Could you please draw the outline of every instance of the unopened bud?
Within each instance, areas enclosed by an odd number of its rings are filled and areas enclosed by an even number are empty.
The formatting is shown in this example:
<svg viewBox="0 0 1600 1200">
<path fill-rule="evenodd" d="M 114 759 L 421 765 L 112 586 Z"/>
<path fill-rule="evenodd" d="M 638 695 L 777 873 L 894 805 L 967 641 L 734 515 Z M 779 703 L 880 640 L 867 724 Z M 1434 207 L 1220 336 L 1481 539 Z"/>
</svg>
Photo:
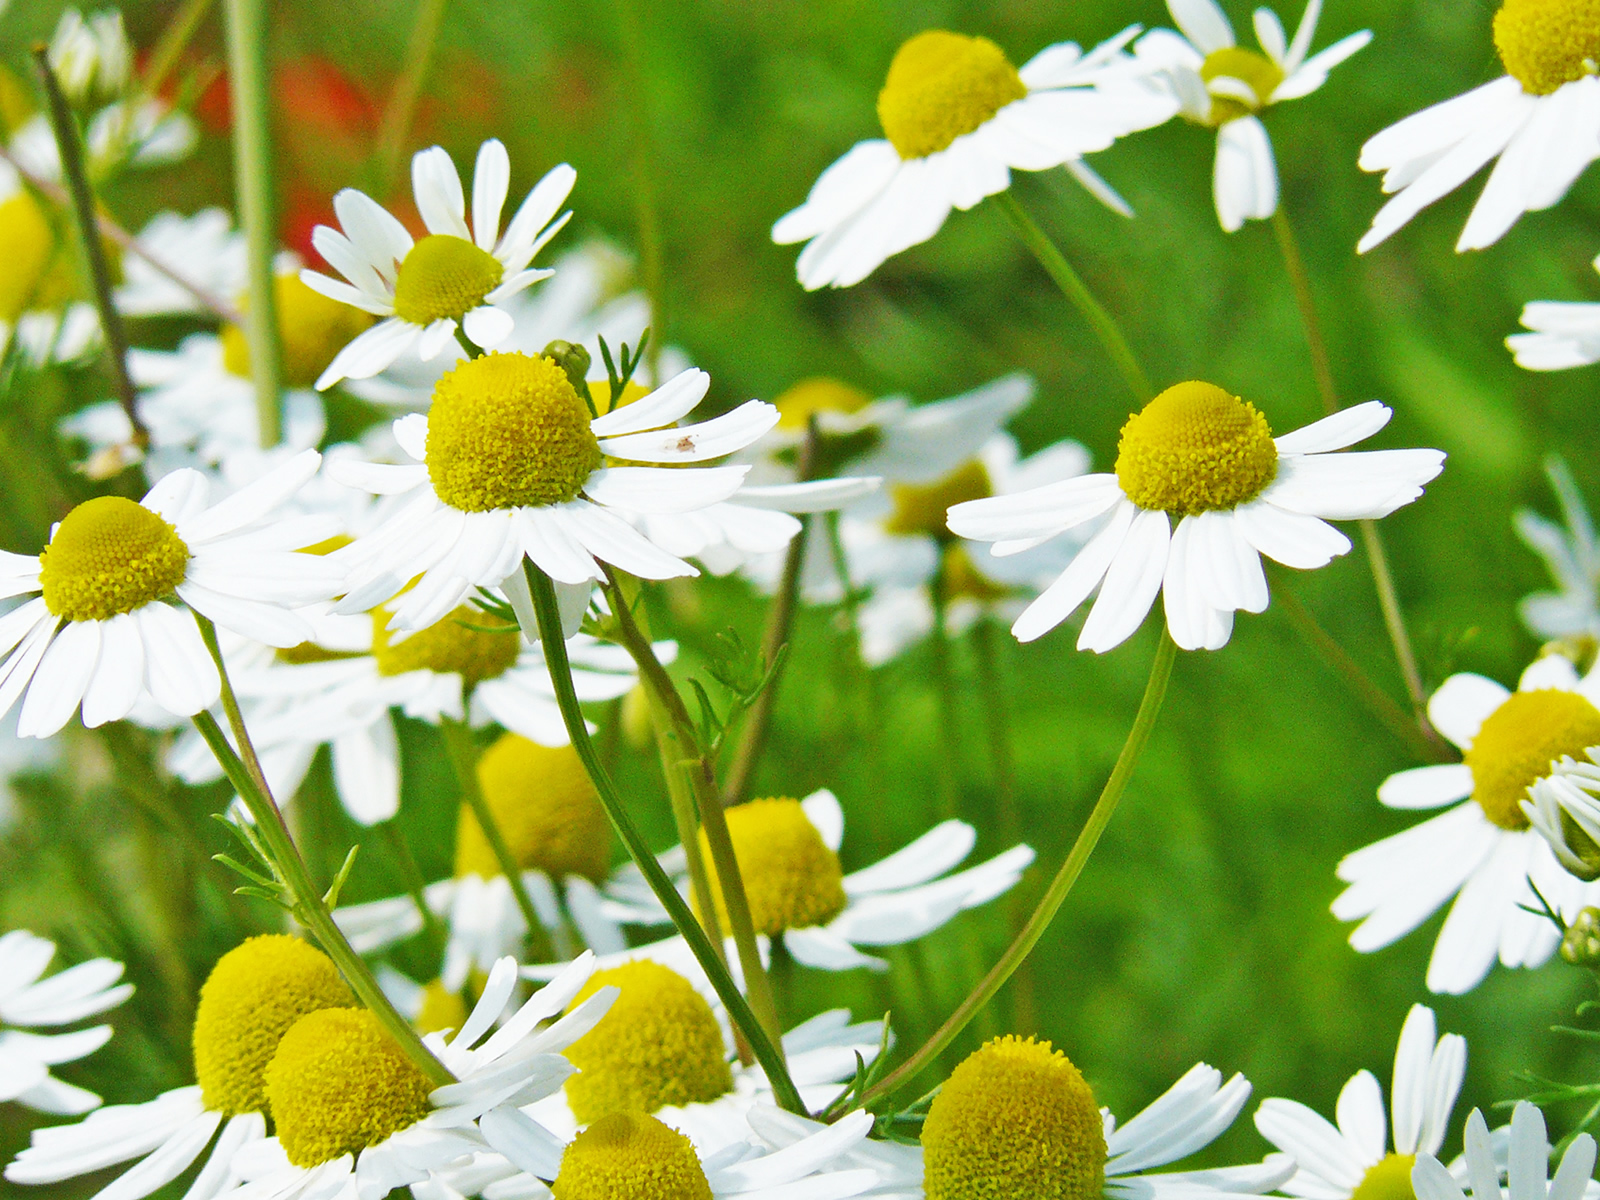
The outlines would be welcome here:
<svg viewBox="0 0 1600 1200">
<path fill-rule="evenodd" d="M 1560 945 L 1560 955 L 1567 962 L 1577 966 L 1600 967 L 1600 909 L 1592 906 L 1582 909 L 1566 930 Z"/>
<path fill-rule="evenodd" d="M 541 351 L 541 356 L 551 359 L 562 369 L 580 396 L 588 393 L 587 375 L 592 362 L 591 356 L 584 346 L 557 339 L 551 342 Z"/>
</svg>

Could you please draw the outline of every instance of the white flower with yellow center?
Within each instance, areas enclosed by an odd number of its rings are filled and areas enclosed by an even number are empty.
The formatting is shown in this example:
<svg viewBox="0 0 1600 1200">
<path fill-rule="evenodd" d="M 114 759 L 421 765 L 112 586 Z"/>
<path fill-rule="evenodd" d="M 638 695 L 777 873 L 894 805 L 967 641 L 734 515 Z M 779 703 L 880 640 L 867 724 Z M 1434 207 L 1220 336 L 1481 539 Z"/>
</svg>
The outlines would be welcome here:
<svg viewBox="0 0 1600 1200">
<path fill-rule="evenodd" d="M 111 1039 L 112 1027 L 104 1024 L 67 1033 L 43 1034 L 36 1030 L 61 1027 L 104 1012 L 123 1003 L 133 992 L 132 984 L 118 984 L 124 965 L 102 957 L 87 961 L 43 979 L 44 974 L 56 950 L 53 942 L 24 930 L 13 930 L 0 937 L 0 1068 L 0 1101 L 12 1101 L 36 1111 L 59 1115 L 82 1115 L 102 1103 L 96 1094 L 51 1076 L 49 1067 L 85 1058 Z"/>
<path fill-rule="evenodd" d="M 502 143 L 493 138 L 481 145 L 474 174 L 470 230 L 461 180 L 447 152 L 438 146 L 419 152 L 412 160 L 413 194 L 428 234 L 416 242 L 399 221 L 364 193 L 348 188 L 337 194 L 333 204 L 343 232 L 319 225 L 312 235 L 315 248 L 348 282 L 305 269 L 302 281 L 324 295 L 384 319 L 346 345 L 316 380 L 318 390 L 347 378 L 367 378 L 380 373 L 414 345 L 425 362 L 437 356 L 461 329 L 474 344 L 488 349 L 500 345 L 513 329 L 513 316 L 499 305 L 552 272 L 528 266 L 536 254 L 563 226 L 571 213 L 551 222 L 573 186 L 576 174 L 566 163 L 551 170 L 527 196 L 502 235 L 499 227 L 510 179 L 510 160 Z"/>
<path fill-rule="evenodd" d="M 292 609 L 326 599 L 337 591 L 338 576 L 321 557 L 293 552 L 328 535 L 327 522 L 315 516 L 268 521 L 276 509 L 316 473 L 321 456 L 308 449 L 265 477 L 214 504 L 208 504 L 209 483 L 198 471 L 181 470 L 164 477 L 139 503 L 117 496 L 96 497 L 77 506 L 54 528 L 49 545 L 36 557 L 0 552 L 0 598 L 39 594 L 0 619 L 0 715 L 22 698 L 18 736 L 50 736 L 65 724 L 82 703 L 84 724 L 91 727 L 126 717 L 143 697 L 175 715 L 190 716 L 218 700 L 220 679 L 193 618 L 172 600 L 247 638 L 288 647 L 308 639 L 312 627 Z"/>
<path fill-rule="evenodd" d="M 1365 30 L 1349 35 L 1314 55 L 1310 53 L 1323 0 L 1309 0 L 1291 43 L 1277 14 L 1266 7 L 1256 9 L 1253 20 L 1260 51 L 1239 47 L 1229 20 L 1214 0 L 1168 0 L 1168 10 L 1182 33 L 1158 29 L 1142 36 L 1135 48 L 1135 59 L 1171 85 L 1185 119 L 1218 131 L 1212 193 L 1220 223 L 1226 232 L 1236 232 L 1248 219 L 1269 219 L 1278 208 L 1279 184 L 1270 137 L 1257 114 L 1275 104 L 1304 97 L 1321 88 L 1330 71 L 1367 45 L 1373 35 Z"/>
<path fill-rule="evenodd" d="M 1099 587 L 1099 595 L 1078 637 L 1078 648 L 1106 652 L 1133 635 L 1161 592 L 1169 634 L 1183 650 L 1216 649 L 1228 643 L 1235 611 L 1263 612 L 1270 601 L 1260 556 L 1300 569 L 1319 568 L 1350 549 L 1350 541 L 1326 521 L 1383 517 L 1420 496 L 1424 485 L 1440 472 L 1445 455 L 1432 449 L 1335 453 L 1380 431 L 1392 412 L 1376 400 L 1360 404 L 1276 439 L 1255 406 L 1209 383 L 1191 381 L 1170 387 L 1129 418 L 1121 432 L 1114 473 L 1087 475 L 1016 495 L 974 501 L 951 508 L 948 526 L 960 536 L 993 543 L 993 556 L 1020 553 L 1070 530 L 1094 529 L 1070 565 L 1012 625 L 1018 640 L 1032 641 L 1064 621 Z"/>
<path fill-rule="evenodd" d="M 1556 950 L 1561 934 L 1541 912 L 1529 882 L 1569 921 L 1586 905 L 1600 903 L 1600 885 L 1584 883 L 1563 870 L 1545 840 L 1531 826 L 1522 804 L 1537 781 L 1552 775 L 1555 762 L 1600 743 L 1600 675 L 1580 679 L 1569 661 L 1554 655 L 1536 661 L 1524 672 L 1517 693 L 1479 675 L 1459 674 L 1448 679 L 1431 698 L 1427 711 L 1435 728 L 1463 752 L 1463 763 L 1416 768 L 1390 776 L 1377 791 L 1383 805 L 1404 811 L 1450 807 L 1445 813 L 1344 857 L 1337 876 L 1350 885 L 1332 904 L 1339 920 L 1362 920 L 1349 939 L 1361 953 L 1380 949 L 1417 927 L 1452 896 L 1456 897 L 1433 950 L 1425 982 L 1433 992 L 1461 994 L 1480 983 L 1497 956 L 1506 967 L 1538 967 Z"/>
<path fill-rule="evenodd" d="M 1524 212 L 1549 208 L 1559 201 L 1588 164 L 1600 156 L 1600 6 L 1596 0 L 1504 0 L 1493 21 L 1493 39 L 1506 75 L 1405 119 L 1375 135 L 1362 148 L 1359 163 L 1363 170 L 1384 172 L 1383 191 L 1397 194 L 1379 211 L 1357 248 L 1363 253 L 1385 240 L 1425 207 L 1458 187 L 1487 163 L 1499 159 L 1457 243 L 1458 252 L 1494 244 Z"/>
<path fill-rule="evenodd" d="M 1464 1171 L 1448 1170 L 1431 1154 L 1419 1153 L 1409 1181 L 1416 1200 L 1467 1200 L 1460 1184 L 1470 1182 L 1472 1200 L 1575 1200 L 1595 1194 L 1596 1188 L 1591 1178 L 1596 1158 L 1596 1141 L 1588 1132 L 1576 1135 L 1563 1154 L 1553 1179 L 1548 1173 L 1551 1153 L 1543 1113 L 1533 1103 L 1518 1101 L 1508 1128 L 1506 1187 L 1502 1189 L 1496 1142 L 1478 1108 L 1469 1113 L 1464 1132 L 1465 1156 Z"/>
<path fill-rule="evenodd" d="M 689 513 L 727 499 L 739 488 L 748 466 L 698 466 L 748 446 L 769 429 L 779 417 L 771 405 L 753 400 L 722 416 L 686 427 L 675 425 L 704 397 L 710 378 L 698 369 L 684 372 L 635 402 L 594 418 L 562 368 L 549 357 L 494 353 L 463 363 L 439 381 L 431 410 L 395 421 L 394 438 L 417 465 L 339 464 L 329 467 L 335 478 L 373 493 L 401 497 L 391 519 L 330 558 L 349 570 L 348 593 L 338 611 L 359 612 L 394 597 L 408 581 L 422 577 L 396 604 L 390 628 L 409 631 L 431 625 L 459 605 L 474 587 L 506 587 L 512 603 L 521 605 L 528 593 L 521 569 L 524 557 L 584 599 L 606 562 L 641 578 L 658 579 L 697 574 L 695 568 L 658 547 L 629 523 L 654 514 Z"/>
<path fill-rule="evenodd" d="M 1021 844 L 977 866 L 946 876 L 971 853 L 977 834 L 967 823 L 950 819 L 878 863 L 845 876 L 837 854 L 845 830 L 842 809 L 833 793 L 823 788 L 800 801 L 786 798 L 754 800 L 728 809 L 727 821 L 756 933 L 781 940 L 798 963 L 827 970 L 868 969 L 887 970 L 887 963 L 856 948 L 903 944 L 932 932 L 965 910 L 986 903 L 1014 887 L 1035 856 L 1032 848 Z M 662 925 L 669 920 L 635 866 L 628 865 L 607 884 L 606 914 L 624 924 Z M 664 868 L 680 875 L 687 871 L 680 846 L 661 856 Z M 707 852 L 707 865 L 723 929 L 729 928 L 719 886 Z"/>
<path fill-rule="evenodd" d="M 940 30 L 923 31 L 899 47 L 876 105 L 885 137 L 861 142 L 821 174 L 804 203 L 776 222 L 771 235 L 778 244 L 809 242 L 798 258 L 797 277 L 806 289 L 857 284 L 891 256 L 935 236 L 953 207 L 964 210 L 1009 187 L 1011 169 L 1038 171 L 1065 165 L 1095 197 L 1124 213 L 1127 205 L 1081 160 L 1086 153 L 1107 149 L 1118 137 L 1162 123 L 1175 114 L 1177 103 L 1162 89 L 1137 76 L 1124 48 L 1140 31 L 1134 25 L 1085 54 L 1071 41 L 1049 46 L 1018 70 L 992 40 Z"/>
<path fill-rule="evenodd" d="M 35 1130 L 30 1145 L 5 1169 L 5 1179 L 15 1184 L 51 1184 L 88 1175 L 136 1158 L 141 1160 L 98 1193 L 105 1200 L 140 1200 L 178 1177 L 212 1148 L 207 1161 L 188 1192 L 188 1200 L 210 1200 L 238 1182 L 231 1160 L 241 1149 L 266 1137 L 267 1099 L 264 1076 L 281 1036 L 306 1012 L 349 1005 L 354 1000 L 330 959 L 297 938 L 269 934 L 246 941 L 219 959 L 201 990 L 196 1011 L 193 1038 L 196 1084 L 167 1092 L 146 1103 L 103 1107 L 79 1123 Z"/>
<path fill-rule="evenodd" d="M 1518 365 L 1528 370 L 1543 371 L 1564 370 L 1600 362 L 1600 303 L 1583 302 L 1536 301 L 1525 304 L 1520 321 L 1530 332 L 1513 334 L 1505 339 Z M 1600 272 L 1600 256 L 1592 264 Z"/>
<path fill-rule="evenodd" d="M 1314 1200 L 1411 1200 L 1410 1181 L 1413 1167 L 1420 1155 L 1438 1155 L 1466 1070 L 1466 1040 L 1455 1033 L 1437 1037 L 1433 1011 L 1421 1005 L 1413 1005 L 1401 1030 L 1395 1055 L 1390 1109 L 1386 1114 L 1380 1083 L 1370 1071 L 1360 1070 L 1346 1083 L 1337 1100 L 1337 1127 L 1300 1102 L 1279 1098 L 1264 1099 L 1255 1116 L 1255 1124 L 1265 1138 L 1296 1161 L 1297 1171 L 1281 1188 L 1286 1194 Z M 1390 1151 L 1386 1126 L 1392 1123 L 1394 1148 Z"/>
</svg>

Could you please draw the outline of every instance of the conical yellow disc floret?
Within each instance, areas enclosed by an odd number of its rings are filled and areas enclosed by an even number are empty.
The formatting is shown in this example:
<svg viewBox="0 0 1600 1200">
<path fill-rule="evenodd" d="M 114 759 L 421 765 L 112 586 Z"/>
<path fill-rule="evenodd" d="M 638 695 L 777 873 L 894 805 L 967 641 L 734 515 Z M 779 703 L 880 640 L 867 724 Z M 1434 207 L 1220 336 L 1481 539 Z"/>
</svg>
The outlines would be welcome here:
<svg viewBox="0 0 1600 1200">
<path fill-rule="evenodd" d="M 870 395 L 864 391 L 836 379 L 818 376 L 806 378 L 794 384 L 773 401 L 780 414 L 777 428 L 791 430 L 804 430 L 813 414 L 832 412 L 848 414 L 860 411 L 872 402 Z"/>
<path fill-rule="evenodd" d="M 953 538 L 946 524 L 947 510 L 955 504 L 992 497 L 993 489 L 988 472 L 982 462 L 972 459 L 941 478 L 925 485 L 897 484 L 891 487 L 893 509 L 884 526 L 887 532 L 900 536 L 927 535 L 946 541 Z"/>
<path fill-rule="evenodd" d="M 1533 782 L 1550 773 L 1551 764 L 1565 755 L 1580 758 L 1588 747 L 1600 744 L 1600 710 L 1579 694 L 1563 690 L 1543 689 L 1512 694 L 1484 721 L 1463 758 L 1472 771 L 1474 786 L 1473 796 L 1491 822 L 1508 830 L 1522 830 L 1530 824 L 1520 806 Z"/>
<path fill-rule="evenodd" d="M 1505 0 L 1493 23 L 1494 41 L 1507 72 L 1519 81 L 1527 93 L 1541 95 L 1553 93 L 1566 84 L 1596 73 L 1600 58 L 1600 0 Z"/>
<path fill-rule="evenodd" d="M 1350 1200 L 1415 1200 L 1415 1194 L 1411 1184 L 1411 1173 L 1415 1163 L 1415 1155 L 1409 1154 L 1389 1153 L 1366 1171 L 1361 1181 L 1351 1195 Z"/>
<path fill-rule="evenodd" d="M 73 621 L 106 620 L 172 594 L 184 578 L 190 552 L 172 525 L 157 514 L 125 497 L 107 496 L 84 501 L 69 512 L 40 556 L 42 593 L 49 612 Z"/>
<path fill-rule="evenodd" d="M 486 680 L 500 676 L 514 665 L 520 653 L 520 637 L 515 625 L 497 631 L 498 619 L 474 607 L 462 605 L 433 625 L 393 641 L 396 635 L 386 628 L 391 614 L 381 608 L 373 613 L 374 631 L 372 651 L 380 675 L 391 676 L 418 670 L 460 674 L 468 690 Z"/>
<path fill-rule="evenodd" d="M 372 315 L 325 296 L 304 284 L 296 274 L 282 274 L 275 277 L 275 296 L 282 351 L 283 385 L 292 388 L 310 388 L 345 344 L 373 325 L 375 319 Z M 243 329 L 229 323 L 221 331 L 224 369 L 237 376 L 250 379 L 249 347 Z"/>
<path fill-rule="evenodd" d="M 580 1124 L 627 1111 L 653 1112 L 663 1107 L 708 1102 L 732 1090 L 732 1071 L 725 1057 L 721 1032 L 711 1007 L 681 975 L 658 963 L 640 960 L 595 973 L 574 1002 L 574 1007 L 607 984 L 620 988 L 618 998 L 600 1024 L 566 1050 L 566 1057 L 581 1070 L 565 1082 L 568 1103 Z"/>
<path fill-rule="evenodd" d="M 900 47 L 892 61 L 878 101 L 878 115 L 886 137 L 904 159 L 922 158 L 945 149 L 956 139 L 979 128 L 1006 105 L 1027 95 L 1027 88 L 1002 50 L 991 40 L 932 29 L 912 37 Z"/>
<path fill-rule="evenodd" d="M 844 910 L 847 900 L 842 883 L 842 871 L 837 855 L 829 848 L 796 799 L 784 798 L 754 800 L 727 810 L 728 826 L 756 931 L 773 937 L 790 928 L 801 928 L 825 924 Z M 716 873 L 704 831 L 700 839 L 722 928 L 729 927 L 720 881 Z"/>
<path fill-rule="evenodd" d="M 576 874 L 599 884 L 609 871 L 611 860 L 611 829 L 594 787 L 575 750 L 570 747 L 543 747 L 516 733 L 506 733 L 484 752 L 476 766 L 482 793 L 517 863 L 523 869 L 537 869 L 557 880 Z M 455 874 L 459 877 L 474 873 L 488 879 L 500 874 L 500 866 L 470 807 L 462 805 L 458 824 Z"/>
<path fill-rule="evenodd" d="M 922 1133 L 926 1200 L 1097 1200 L 1104 1193 L 1106 1149 L 1101 1116 L 1091 1091 L 1076 1067 L 1050 1044 L 1008 1035 L 989 1042 L 958 1065 L 931 1105 Z"/>
<path fill-rule="evenodd" d="M 1277 476 L 1278 455 L 1267 420 L 1254 406 L 1214 385 L 1193 381 L 1171 386 L 1130 417 L 1122 429 L 1115 471 L 1123 492 L 1140 508 L 1182 516 L 1235 507 L 1257 497 Z"/>
<path fill-rule="evenodd" d="M 229 1116 L 268 1109 L 263 1075 L 282 1037 L 299 1018 L 316 1010 L 349 1006 L 354 1000 L 329 957 L 298 938 L 286 935 L 264 935 L 247 940 L 219 960 L 200 991 L 193 1032 L 193 1049 L 197 1078 L 206 1108 Z"/>
<path fill-rule="evenodd" d="M 434 1086 L 406 1057 L 369 1010 L 355 1008 L 328 1008 L 303 1016 L 284 1034 L 265 1073 L 266 1088 L 278 1138 L 291 1164 L 312 1167 L 377 1144 L 422 1119 L 429 1111 L 428 1096 Z"/>
<path fill-rule="evenodd" d="M 446 234 L 430 234 L 416 242 L 400 265 L 396 281 L 394 304 L 396 315 L 409 322 L 425 326 L 439 319 L 461 320 L 467 313 L 480 306 L 487 295 L 501 283 L 505 267 L 493 256 L 466 239 Z"/>
<path fill-rule="evenodd" d="M 595 1122 L 566 1148 L 552 1191 L 557 1200 L 711 1200 L 712 1192 L 690 1139 L 643 1112 L 618 1113 Z"/>
<path fill-rule="evenodd" d="M 1253 103 L 1231 96 L 1211 95 L 1209 113 L 1205 123 L 1215 127 L 1252 113 L 1269 104 L 1274 93 L 1286 78 L 1281 68 L 1265 55 L 1239 47 L 1225 47 L 1214 51 L 1207 56 L 1200 69 L 1201 78 L 1208 83 L 1219 76 L 1237 79 L 1249 86 L 1255 98 Z"/>
<path fill-rule="evenodd" d="M 461 364 L 438 381 L 428 419 L 426 462 L 435 492 L 444 503 L 463 511 L 476 512 L 512 507 L 556 504 L 575 499 L 589 475 L 602 464 L 602 455 L 586 407 L 563 370 L 548 358 L 514 354 L 490 354 Z"/>
</svg>

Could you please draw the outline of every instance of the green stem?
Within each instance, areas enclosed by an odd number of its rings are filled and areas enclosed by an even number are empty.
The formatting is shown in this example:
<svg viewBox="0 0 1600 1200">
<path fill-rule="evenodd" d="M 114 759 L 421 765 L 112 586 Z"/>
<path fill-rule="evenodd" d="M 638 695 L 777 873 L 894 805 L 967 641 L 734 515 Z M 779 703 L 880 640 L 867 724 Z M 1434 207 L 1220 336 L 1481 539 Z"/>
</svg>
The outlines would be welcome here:
<svg viewBox="0 0 1600 1200">
<path fill-rule="evenodd" d="M 379 823 L 377 828 L 383 836 L 400 871 L 404 887 L 416 906 L 431 950 L 442 957 L 448 939 L 447 931 L 426 902 L 426 881 L 404 834 L 395 821 L 386 820 Z"/>
<path fill-rule="evenodd" d="M 933 618 L 933 629 L 929 644 L 943 743 L 942 754 L 947 769 L 940 771 L 941 817 L 950 818 L 959 815 L 961 746 L 959 710 L 953 673 L 951 667 L 948 622 L 948 600 L 945 584 L 945 545 L 941 543 L 935 572 L 929 584 Z"/>
<path fill-rule="evenodd" d="M 137 391 L 127 367 L 128 341 L 121 314 L 114 304 L 110 269 L 99 233 L 92 189 L 88 178 L 83 141 L 72 113 L 49 61 L 48 48 L 40 44 L 33 52 L 39 76 L 47 97 L 50 121 L 70 196 L 84 257 L 88 266 L 94 302 L 106 345 L 107 356 L 118 399 L 131 426 L 133 442 L 141 451 L 149 447 L 149 435 L 137 412 Z"/>
<path fill-rule="evenodd" d="M 1008 189 L 993 197 L 1011 223 L 1020 239 L 1088 323 L 1137 401 L 1142 404 L 1154 395 L 1149 381 L 1121 330 L 1109 313 L 1097 299 L 1060 250 Z"/>
<path fill-rule="evenodd" d="M 266 0 L 225 0 L 230 90 L 232 105 L 236 202 L 246 242 L 249 273 L 244 328 L 256 398 L 260 445 L 265 449 L 281 441 L 282 352 L 277 314 L 273 260 L 276 248 L 266 52 Z"/>
<path fill-rule="evenodd" d="M 521 870 L 483 793 L 477 773 L 478 750 L 469 725 L 446 716 L 441 718 L 441 734 L 464 800 L 472 811 L 510 888 L 518 908 L 528 928 L 527 935 L 531 952 L 538 955 L 541 961 L 548 961 L 551 951 L 544 926 L 527 890 Z"/>
<path fill-rule="evenodd" d="M 1025 926 L 993 967 L 936 1033 L 908 1059 L 866 1092 L 861 1101 L 864 1107 L 876 1098 L 888 1096 L 934 1061 L 997 993 L 1038 942 L 1073 887 L 1113 815 L 1139 757 L 1150 736 L 1163 702 L 1178 648 L 1164 627 L 1160 644 L 1154 658 L 1140 707 L 1110 776 L 1075 843 Z"/>
<path fill-rule="evenodd" d="M 743 1031 L 773 1090 L 775 1101 L 789 1111 L 806 1116 L 806 1108 L 788 1073 L 779 1045 L 769 1037 L 717 954 L 706 933 L 645 842 L 608 773 L 603 768 L 587 729 L 572 681 L 557 598 L 550 578 L 526 559 L 524 569 L 535 607 L 537 626 L 558 703 L 573 746 L 594 783 L 611 822 L 638 868 L 678 929 L 737 1027 Z"/>
<path fill-rule="evenodd" d="M 445 0 L 421 0 L 408 42 L 404 69 L 396 82 L 381 117 L 377 139 L 380 198 L 392 192 L 396 184 L 421 91 L 432 62 L 445 7 Z"/>
<path fill-rule="evenodd" d="M 198 29 L 210 10 L 213 0 L 183 0 L 182 4 L 162 34 L 150 56 L 149 64 L 139 85 L 141 97 L 150 98 L 156 97 L 175 69 Z"/>
</svg>

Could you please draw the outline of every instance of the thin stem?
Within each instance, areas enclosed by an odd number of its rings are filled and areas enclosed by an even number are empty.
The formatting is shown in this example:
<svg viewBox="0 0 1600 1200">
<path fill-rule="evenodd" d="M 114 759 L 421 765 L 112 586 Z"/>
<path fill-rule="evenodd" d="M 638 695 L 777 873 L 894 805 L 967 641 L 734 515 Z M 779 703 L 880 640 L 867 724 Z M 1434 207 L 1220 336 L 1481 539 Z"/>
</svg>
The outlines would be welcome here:
<svg viewBox="0 0 1600 1200">
<path fill-rule="evenodd" d="M 140 91 L 144 97 L 155 97 L 166 83 L 210 10 L 213 0 L 185 0 L 162 34 L 150 56 L 149 64 L 140 83 Z"/>
<path fill-rule="evenodd" d="M 806 1108 L 788 1073 L 780 1048 L 768 1035 L 720 959 L 705 932 L 641 836 L 610 777 L 599 760 L 574 690 L 561 621 L 559 606 L 551 579 L 526 559 L 524 569 L 535 607 L 537 631 L 542 643 L 552 683 L 568 734 L 596 789 L 618 836 L 691 950 L 732 1020 L 745 1034 L 772 1087 L 777 1104 L 792 1112 L 806 1116 Z"/>
<path fill-rule="evenodd" d="M 377 828 L 385 840 L 401 874 L 403 885 L 415 904 L 423 925 L 423 931 L 433 951 L 441 956 L 448 940 L 447 931 L 426 902 L 426 881 L 404 834 L 396 821 L 387 820 L 379 823 Z"/>
<path fill-rule="evenodd" d="M 216 664 L 221 682 L 220 697 L 224 712 L 237 743 L 237 751 L 250 777 L 260 791 L 270 797 L 271 790 L 260 764 L 258 756 L 248 733 L 217 637 L 215 625 L 206 617 L 195 610 L 194 616 L 208 651 Z"/>
<path fill-rule="evenodd" d="M 276 247 L 266 55 L 266 0 L 224 0 L 225 4 L 233 128 L 236 201 L 246 242 L 249 273 L 244 327 L 256 397 L 259 442 L 264 449 L 276 445 L 282 437 L 281 393 L 282 363 L 273 263 Z"/>
<path fill-rule="evenodd" d="M 514 899 L 527 926 L 530 949 L 544 960 L 549 958 L 549 940 L 543 937 L 544 926 L 527 890 L 521 870 L 483 793 L 477 773 L 478 750 L 469 725 L 446 716 L 441 718 L 441 734 L 464 800 L 472 811 L 511 890 Z"/>
<path fill-rule="evenodd" d="M 661 226 L 654 180 L 650 98 L 644 63 L 644 34 L 637 0 L 617 0 L 629 94 L 632 102 L 634 195 L 641 277 L 650 309 L 649 339 L 646 352 L 652 384 L 660 386 L 660 354 L 665 342 L 665 318 L 663 298 L 663 258 Z"/>
<path fill-rule="evenodd" d="M 943 743 L 942 752 L 948 767 L 940 772 L 941 817 L 954 818 L 959 810 L 961 749 L 960 723 L 955 683 L 950 662 L 950 645 L 948 621 L 948 598 L 945 585 L 945 545 L 941 544 L 935 572 L 929 584 L 933 616 L 933 629 L 929 644 Z"/>
<path fill-rule="evenodd" d="M 889 1095 L 935 1060 L 1003 986 L 1034 947 L 1064 902 L 1112 817 L 1159 714 L 1178 648 L 1164 627 L 1160 644 L 1153 660 L 1143 698 L 1134 721 L 1109 778 L 1076 841 L 1029 920 L 999 960 L 939 1030 L 904 1063 L 867 1091 L 860 1100 L 864 1108 L 877 1098 Z"/>
<path fill-rule="evenodd" d="M 1443 749 L 1443 743 L 1427 718 L 1427 696 L 1393 579 L 1383 541 L 1375 522 L 1369 519 L 1359 523 L 1383 618 L 1413 711 L 1413 717 L 1424 738 L 1432 747 L 1432 757 Z M 1309 276 L 1291 221 L 1281 203 L 1272 218 L 1273 230 L 1293 288 L 1311 358 L 1313 373 L 1325 411 L 1330 415 L 1341 409 L 1331 365 L 1331 359 L 1316 307 Z"/>
<path fill-rule="evenodd" d="M 1142 404 L 1154 394 L 1150 383 L 1119 326 L 1090 290 L 1060 250 L 1008 189 L 993 197 L 1003 213 L 1008 217 L 1020 239 L 1088 323 L 1137 401 Z"/>
<path fill-rule="evenodd" d="M 47 98 L 50 120 L 91 280 L 94 302 L 106 344 L 106 351 L 117 396 L 131 426 L 133 443 L 142 450 L 149 447 L 149 434 L 137 412 L 137 391 L 127 368 L 128 341 L 122 317 L 113 300 L 111 275 L 95 217 L 95 201 L 88 177 L 82 138 L 49 60 L 48 48 L 40 44 L 32 51 Z"/>
<path fill-rule="evenodd" d="M 381 118 L 377 136 L 380 198 L 394 189 L 423 85 L 431 65 L 445 9 L 445 0 L 421 0 L 407 45 L 405 66 L 390 95 Z"/>
</svg>

